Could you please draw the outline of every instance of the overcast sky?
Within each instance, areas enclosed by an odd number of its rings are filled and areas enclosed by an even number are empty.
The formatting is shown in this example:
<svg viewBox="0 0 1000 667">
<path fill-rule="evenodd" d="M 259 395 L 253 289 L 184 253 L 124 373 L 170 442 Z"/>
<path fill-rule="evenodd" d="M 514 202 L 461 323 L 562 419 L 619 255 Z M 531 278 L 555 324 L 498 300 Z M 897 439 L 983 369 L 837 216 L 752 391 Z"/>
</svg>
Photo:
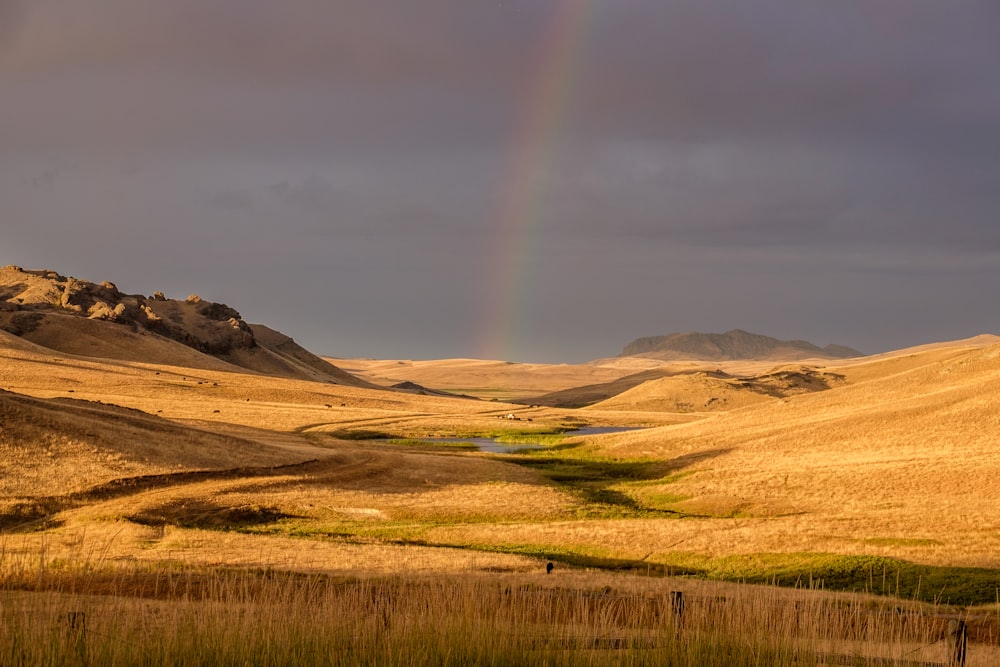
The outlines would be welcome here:
<svg viewBox="0 0 1000 667">
<path fill-rule="evenodd" d="M 0 261 L 117 284 L 125 292 L 184 297 L 191 293 L 238 308 L 247 320 L 277 327 L 317 353 L 343 357 L 411 358 L 492 357 L 520 361 L 571 362 L 615 355 L 634 337 L 682 331 L 722 332 L 736 327 L 777 337 L 849 345 L 870 353 L 1000 330 L 1000 2 L 988 0 L 90 0 L 0 0 Z"/>
</svg>

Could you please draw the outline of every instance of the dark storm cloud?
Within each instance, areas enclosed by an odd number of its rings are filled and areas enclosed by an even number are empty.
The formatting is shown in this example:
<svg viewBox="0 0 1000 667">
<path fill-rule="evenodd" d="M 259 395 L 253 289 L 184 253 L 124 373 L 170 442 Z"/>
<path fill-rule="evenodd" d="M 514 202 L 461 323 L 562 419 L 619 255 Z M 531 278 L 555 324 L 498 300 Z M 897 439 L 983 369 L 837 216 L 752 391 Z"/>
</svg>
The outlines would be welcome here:
<svg viewBox="0 0 1000 667">
<path fill-rule="evenodd" d="M 1000 25 L 995 6 L 986 2 L 941 3 L 936 1 L 803 3 L 767 0 L 740 3 L 709 1 L 696 3 L 643 3 L 643 12 L 627 10 L 637 4 L 625 2 L 621 11 L 607 9 L 607 22 L 597 27 L 589 65 L 594 71 L 587 100 L 603 110 L 612 126 L 639 120 L 640 128 L 671 138 L 797 134 L 876 138 L 905 136 L 929 122 L 948 118 L 989 122 L 1000 99 L 995 93 L 996 71 L 988 66 L 1000 56 L 996 32 Z M 934 130 L 946 129 L 935 122 Z"/>
<path fill-rule="evenodd" d="M 288 0 L 171 0 L 0 0 L 0 175 L 5 263 L 38 264 L 151 292 L 165 287 L 222 299 L 293 334 L 322 352 L 384 356 L 469 355 L 504 233 L 523 228 L 521 267 L 525 319 L 509 354 L 554 360 L 609 355 L 632 337 L 683 329 L 756 328 L 764 333 L 853 345 L 870 351 L 998 328 L 988 310 L 968 305 L 993 299 L 988 288 L 1000 275 L 1000 8 L 987 0 L 735 1 L 595 0 L 560 83 L 568 83 L 564 97 L 535 89 L 560 3 L 553 0 Z M 514 158 L 528 122 L 559 101 L 563 109 L 533 151 L 531 222 L 504 220 Z M 954 326 L 920 324 L 934 308 Z M 338 314 L 324 318 L 312 308 L 319 302 Z"/>
<path fill-rule="evenodd" d="M 37 2 L 25 13 L 0 71 L 29 98 L 37 120 L 25 124 L 25 106 L 9 109 L 6 121 L 18 143 L 47 142 L 39 126 L 55 131 L 49 142 L 87 141 L 176 144 L 192 151 L 207 142 L 218 149 L 237 150 L 242 143 L 274 150 L 306 152 L 310 146 L 331 149 L 437 144 L 490 134 L 495 141 L 505 130 L 507 110 L 495 108 L 515 95 L 528 73 L 534 49 L 524 45 L 536 42 L 545 12 L 532 9 L 533 21 L 510 21 L 510 14 L 450 0 L 410 3 L 381 0 L 298 1 L 285 3 L 234 0 L 206 3 L 187 0 L 166 3 L 125 0 L 82 0 L 73 3 Z"/>
<path fill-rule="evenodd" d="M 984 231 L 996 242 L 987 222 L 997 210 L 1000 100 L 1000 51 L 998 12 L 994 3 L 875 3 L 701 2 L 684 6 L 648 3 L 643 14 L 608 11 L 587 61 L 594 75 L 581 83 L 583 106 L 599 111 L 579 120 L 585 131 L 629 138 L 633 145 L 646 140 L 647 162 L 656 162 L 647 145 L 662 145 L 660 172 L 641 188 L 657 187 L 670 195 L 660 200 L 661 221 L 637 221 L 634 232 L 712 243 L 756 243 L 822 242 L 961 244 L 976 243 Z"/>
</svg>

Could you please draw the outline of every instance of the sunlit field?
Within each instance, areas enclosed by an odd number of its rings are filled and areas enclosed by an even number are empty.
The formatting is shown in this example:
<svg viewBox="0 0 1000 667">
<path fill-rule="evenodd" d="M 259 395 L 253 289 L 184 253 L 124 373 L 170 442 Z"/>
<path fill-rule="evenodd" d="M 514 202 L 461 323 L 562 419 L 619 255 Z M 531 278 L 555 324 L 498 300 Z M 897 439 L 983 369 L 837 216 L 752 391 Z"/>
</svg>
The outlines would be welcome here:
<svg viewBox="0 0 1000 667">
<path fill-rule="evenodd" d="M 4 664 L 137 664 L 504 665 L 508 664 L 615 665 L 622 664 L 719 665 L 880 664 L 901 660 L 941 662 L 957 657 L 959 619 L 975 641 L 967 665 L 993 665 L 1000 655 L 990 641 L 1000 622 L 996 611 L 959 615 L 951 608 L 879 597 L 617 575 L 586 570 L 560 574 L 457 571 L 450 576 L 403 573 L 306 574 L 271 568 L 195 567 L 178 563 L 127 564 L 102 561 L 23 560 L 6 552 L 0 562 L 4 578 L 0 661 Z"/>
<path fill-rule="evenodd" d="M 969 665 L 995 662 L 1000 575 L 996 446 L 1000 351 L 990 340 L 962 342 L 822 367 L 829 388 L 731 399 L 728 409 L 676 410 L 677 401 L 704 406 L 721 389 L 717 381 L 641 383 L 618 397 L 579 408 L 510 403 L 271 377 L 223 365 L 205 368 L 80 357 L 37 347 L 5 334 L 0 349 L 0 585 L 2 592 L 1 664 L 292 664 L 821 664 L 832 655 L 944 662 L 950 620 L 969 623 Z M 541 380 L 530 366 L 519 383 L 506 363 L 504 381 L 537 395 L 566 390 L 572 368 Z M 632 369 L 580 369 L 580 379 L 612 382 Z M 574 433 L 582 426 L 620 426 L 635 430 L 588 437 Z M 502 453 L 485 453 L 465 440 L 496 437 Z M 369 363 L 364 378 L 376 386 L 392 382 Z M 742 369 L 748 376 L 763 377 L 774 368 Z M 683 615 L 676 610 L 676 592 L 686 595 Z"/>
</svg>

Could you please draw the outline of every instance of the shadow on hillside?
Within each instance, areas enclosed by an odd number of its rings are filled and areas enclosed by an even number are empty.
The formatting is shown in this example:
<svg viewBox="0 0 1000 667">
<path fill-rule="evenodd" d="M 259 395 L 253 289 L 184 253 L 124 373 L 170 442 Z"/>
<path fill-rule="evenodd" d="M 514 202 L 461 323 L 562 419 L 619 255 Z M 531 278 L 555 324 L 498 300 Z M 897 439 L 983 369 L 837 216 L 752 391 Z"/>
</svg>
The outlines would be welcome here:
<svg viewBox="0 0 1000 667">
<path fill-rule="evenodd" d="M 549 481 L 574 493 L 597 510 L 621 515 L 625 518 L 633 516 L 695 517 L 700 515 L 666 509 L 645 507 L 633 497 L 615 487 L 624 483 L 662 480 L 696 463 L 723 455 L 732 450 L 725 448 L 712 449 L 688 454 L 665 461 L 610 460 L 579 457 L 568 452 L 580 446 L 576 443 L 552 447 L 539 454 L 510 455 L 503 457 L 505 461 L 533 469 Z M 553 456 L 551 452 L 568 454 L 564 456 Z"/>
<path fill-rule="evenodd" d="M 559 550 L 554 550 L 541 546 L 537 547 L 527 546 L 501 546 L 491 549 L 491 551 L 532 557 L 561 564 L 566 566 L 617 572 L 625 572 L 660 577 L 706 577 L 710 574 L 707 569 L 688 565 L 668 564 L 641 559 L 629 559 L 605 557 Z M 399 544 L 422 546 L 433 546 L 457 549 L 479 550 L 478 548 L 457 544 L 436 544 L 418 540 L 400 540 Z"/>
<path fill-rule="evenodd" d="M 849 591 L 874 594 L 948 605 L 970 605 L 995 603 L 1000 570 L 970 567 L 925 565 L 885 556 L 851 555 L 820 553 L 759 553 L 737 555 L 691 563 L 709 578 L 746 583 L 815 588 L 831 591 Z"/>
<path fill-rule="evenodd" d="M 31 311 L 16 311 L 10 312 L 0 311 L 0 329 L 1 329 L 15 336 L 22 337 L 37 330 L 40 325 L 45 318 L 44 314 Z"/>
<path fill-rule="evenodd" d="M 282 466 L 220 470 L 195 471 L 139 476 L 113 480 L 86 490 L 64 496 L 40 497 L 0 507 L 0 534 L 30 532 L 62 525 L 52 517 L 60 512 L 83 506 L 89 503 L 129 496 L 155 489 L 213 480 L 264 478 L 296 472 L 305 472 L 314 469 L 318 462 L 311 460 L 301 463 Z"/>
<path fill-rule="evenodd" d="M 922 565 L 891 557 L 816 553 L 761 553 L 716 558 L 700 557 L 693 554 L 661 554 L 655 563 L 645 559 L 609 558 L 544 546 L 509 545 L 495 547 L 490 550 L 532 557 L 566 566 L 669 577 L 689 577 L 745 584 L 761 584 L 788 588 L 860 593 L 952 606 L 995 605 L 1000 570 L 984 568 Z M 401 541 L 397 543 L 455 548 L 472 548 L 459 544 L 437 544 L 416 540 Z M 997 642 L 995 633 L 990 641 Z"/>
<path fill-rule="evenodd" d="M 777 398 L 782 398 L 797 394 L 818 392 L 828 390 L 844 382 L 844 376 L 836 373 L 811 369 L 778 371 L 740 380 L 733 381 L 734 386 L 757 393 Z"/>
<path fill-rule="evenodd" d="M 3 286 L 0 286 L 0 302 L 12 301 L 16 295 L 21 294 L 29 288 L 28 283 L 18 282 L 17 282 Z M 15 303 L 12 307 L 16 307 Z"/>
<path fill-rule="evenodd" d="M 142 525 L 154 527 L 169 525 L 187 528 L 212 529 L 237 529 L 266 524 L 286 518 L 298 518 L 293 515 L 283 513 L 275 508 L 249 504 L 237 506 L 228 506 L 202 500 L 187 499 L 176 501 L 142 511 L 125 517 L 129 521 Z"/>
<path fill-rule="evenodd" d="M 41 498 L 8 504 L 0 512 L 0 534 L 7 533 L 28 532 L 47 528 L 58 527 L 61 523 L 50 518 L 67 507 L 65 500 L 54 498 Z"/>
</svg>

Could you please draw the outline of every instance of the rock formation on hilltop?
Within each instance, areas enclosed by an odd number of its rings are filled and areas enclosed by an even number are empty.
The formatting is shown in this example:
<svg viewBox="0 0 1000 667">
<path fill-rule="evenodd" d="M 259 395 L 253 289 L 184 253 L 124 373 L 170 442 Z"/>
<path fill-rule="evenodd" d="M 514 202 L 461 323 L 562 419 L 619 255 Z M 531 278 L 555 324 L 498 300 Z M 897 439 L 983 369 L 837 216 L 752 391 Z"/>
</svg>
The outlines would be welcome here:
<svg viewBox="0 0 1000 667">
<path fill-rule="evenodd" d="M 693 359 L 711 361 L 738 360 L 797 360 L 811 358 L 846 358 L 863 356 L 861 352 L 845 346 L 831 345 L 822 348 L 809 342 L 800 340 L 782 340 L 736 329 L 721 334 L 691 333 L 675 333 L 663 336 L 656 336 L 639 338 L 625 346 L 620 356 L 640 356 L 668 360 Z"/>
<path fill-rule="evenodd" d="M 269 374 L 361 386 L 371 386 L 301 348 L 290 338 L 266 327 L 245 322 L 238 311 L 224 304 L 211 302 L 192 294 L 183 300 L 168 299 L 159 291 L 150 297 L 123 293 L 111 282 L 94 283 L 65 276 L 50 270 L 25 270 L 15 266 L 0 267 L 0 329 L 40 345 L 72 354 L 185 365 L 192 364 L 192 350 L 243 368 Z M 183 345 L 188 351 L 166 345 L 167 340 Z"/>
</svg>

